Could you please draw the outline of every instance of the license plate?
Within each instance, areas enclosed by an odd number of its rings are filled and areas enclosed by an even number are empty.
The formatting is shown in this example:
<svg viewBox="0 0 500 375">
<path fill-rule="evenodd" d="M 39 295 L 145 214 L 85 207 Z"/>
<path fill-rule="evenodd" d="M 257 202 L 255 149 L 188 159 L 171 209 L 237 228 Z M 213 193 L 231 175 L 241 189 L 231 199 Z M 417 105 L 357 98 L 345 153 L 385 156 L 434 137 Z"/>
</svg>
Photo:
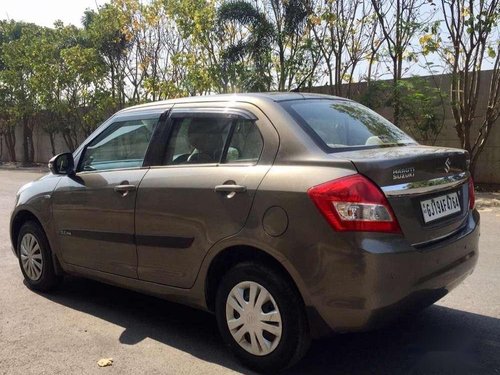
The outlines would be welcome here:
<svg viewBox="0 0 500 375">
<path fill-rule="evenodd" d="M 426 223 L 448 216 L 461 211 L 461 209 L 458 194 L 455 192 L 451 193 L 426 200 L 420 202 L 424 220 L 425 224 Z"/>
</svg>

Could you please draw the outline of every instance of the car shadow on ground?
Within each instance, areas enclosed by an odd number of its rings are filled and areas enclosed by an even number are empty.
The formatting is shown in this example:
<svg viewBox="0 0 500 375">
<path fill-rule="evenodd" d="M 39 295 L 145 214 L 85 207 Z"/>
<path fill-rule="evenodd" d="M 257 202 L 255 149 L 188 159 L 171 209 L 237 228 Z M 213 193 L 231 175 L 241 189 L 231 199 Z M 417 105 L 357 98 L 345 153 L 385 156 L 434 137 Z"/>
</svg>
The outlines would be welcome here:
<svg viewBox="0 0 500 375">
<path fill-rule="evenodd" d="M 500 374 L 500 319 L 493 318 L 439 306 L 433 306 L 413 316 L 408 316 L 382 329 L 373 332 L 339 335 L 314 342 L 305 358 L 287 373 L 292 374 L 451 374 Z M 219 364 L 233 370 L 248 373 L 227 351 L 218 333 L 214 315 L 123 289 L 80 278 L 68 277 L 59 291 L 44 296 L 55 302 L 100 318 L 125 328 L 119 339 L 122 344 L 133 345 L 149 338 L 189 353 L 203 360 Z"/>
</svg>

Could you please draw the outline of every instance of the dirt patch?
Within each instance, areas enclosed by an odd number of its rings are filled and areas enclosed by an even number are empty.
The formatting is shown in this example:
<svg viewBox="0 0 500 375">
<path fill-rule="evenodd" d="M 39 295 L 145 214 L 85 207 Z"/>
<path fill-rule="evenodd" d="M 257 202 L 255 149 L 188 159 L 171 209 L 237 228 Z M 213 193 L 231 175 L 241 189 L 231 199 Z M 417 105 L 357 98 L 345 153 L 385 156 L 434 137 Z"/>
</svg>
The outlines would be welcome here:
<svg viewBox="0 0 500 375">
<path fill-rule="evenodd" d="M 476 208 L 479 209 L 491 208 L 496 207 L 500 207 L 500 192 L 476 192 Z"/>
</svg>

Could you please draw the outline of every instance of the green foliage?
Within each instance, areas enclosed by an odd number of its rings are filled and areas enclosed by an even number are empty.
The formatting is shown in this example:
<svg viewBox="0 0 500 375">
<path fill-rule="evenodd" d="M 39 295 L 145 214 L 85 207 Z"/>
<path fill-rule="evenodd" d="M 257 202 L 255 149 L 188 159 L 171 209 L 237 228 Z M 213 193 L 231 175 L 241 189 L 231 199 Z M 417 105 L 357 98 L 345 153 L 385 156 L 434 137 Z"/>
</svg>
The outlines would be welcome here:
<svg viewBox="0 0 500 375">
<path fill-rule="evenodd" d="M 455 130 L 461 147 L 468 151 L 471 159 L 470 168 L 473 174 L 479 157 L 483 150 L 491 132 L 500 116 L 500 30 L 499 26 L 500 16 L 500 0 L 463 1 L 441 0 L 442 10 L 446 19 L 452 22 L 444 22 L 441 30 L 436 31 L 436 36 L 441 39 L 443 45 L 436 52 L 450 76 L 450 95 L 449 102 L 455 122 Z M 491 68 L 491 73 L 488 80 L 484 79 L 481 73 L 487 63 Z M 484 98 L 484 112 L 478 104 L 478 98 L 481 93 Z"/>
<path fill-rule="evenodd" d="M 307 8 L 307 2 L 302 0 L 289 0 L 284 3 L 284 33 L 289 34 L 293 34 L 305 26 L 309 12 Z"/>
<path fill-rule="evenodd" d="M 401 108 L 400 116 L 401 120 L 401 127 L 415 138 L 426 143 L 433 143 L 442 128 L 444 119 L 443 108 L 443 104 L 444 98 L 441 90 L 424 78 L 418 77 L 398 81 L 397 94 L 399 97 Z M 366 91 L 360 98 L 360 102 L 373 109 L 382 109 L 390 106 L 392 102 L 394 93 L 393 87 L 393 83 L 389 81 L 378 81 L 371 84 Z"/>
<path fill-rule="evenodd" d="M 23 127 L 23 158 L 26 163 L 32 162 L 34 157 L 33 130 L 33 118 L 39 107 L 39 101 L 36 95 L 36 83 L 34 67 L 32 61 L 36 58 L 35 49 L 36 42 L 42 35 L 44 29 L 33 24 L 11 22 L 1 23 L 3 38 L 8 41 L 2 45 L 2 54 L 1 59 L 3 68 L 0 72 L 0 80 L 2 87 L 6 92 L 3 96 L 3 103 L 0 103 L 4 127 L 8 126 L 3 132 L 10 132 L 9 128 L 15 126 Z M 15 157 L 14 145 L 9 145 L 11 157 Z"/>
<path fill-rule="evenodd" d="M 221 69 L 221 74 L 230 78 L 232 85 L 237 87 L 239 82 L 243 91 L 265 91 L 269 90 L 272 80 L 269 71 L 271 60 L 269 48 L 274 39 L 275 31 L 273 27 L 262 12 L 257 9 L 251 4 L 243 0 L 224 2 L 218 10 L 217 19 L 219 25 L 218 34 L 222 36 L 232 27 L 231 23 L 236 23 L 240 26 L 248 27 L 249 32 L 243 37 L 238 39 L 221 51 L 222 62 Z"/>
<path fill-rule="evenodd" d="M 421 140 L 432 142 L 442 125 L 443 103 L 449 99 L 426 80 L 408 79 L 414 66 L 427 66 L 429 70 L 445 67 L 453 75 L 449 100 L 454 111 L 459 136 L 464 148 L 473 149 L 473 140 L 466 141 L 462 120 L 471 124 L 476 115 L 474 98 L 480 84 L 491 86 L 488 107 L 489 121 L 482 134 L 488 132 L 500 112 L 496 91 L 500 81 L 500 74 L 493 74 L 491 82 L 479 82 L 476 75 L 485 60 L 493 64 L 495 72 L 500 71 L 499 48 L 500 0 L 441 0 L 440 5 L 424 0 L 112 0 L 94 10 L 86 10 L 82 16 L 82 28 L 57 22 L 50 28 L 14 21 L 0 21 L 0 134 L 9 151 L 10 158 L 15 159 L 16 127 L 23 128 L 24 159 L 33 158 L 32 132 L 38 125 L 54 140 L 55 135 L 64 137 L 67 148 L 71 150 L 104 119 L 118 109 L 137 103 L 184 96 L 227 92 L 288 90 L 327 84 L 331 94 L 356 98 L 358 87 L 353 85 L 364 80 L 368 88 L 360 99 L 372 108 L 392 107 L 393 121 Z M 487 136 L 480 135 L 477 148 L 481 148 Z M 449 22 L 452 13 L 456 22 Z"/>
<path fill-rule="evenodd" d="M 102 106 L 94 105 L 99 92 L 105 89 L 103 82 L 106 72 L 96 48 L 89 47 L 83 31 L 73 26 L 65 26 L 59 23 L 52 29 L 29 24 L 12 23 L 3 25 L 3 35 L 10 35 L 9 42 L 2 44 L 2 69 L 0 73 L 4 94 L 1 106 L 2 116 L 5 124 L 24 126 L 25 143 L 32 139 L 33 127 L 38 123 L 51 137 L 58 132 L 64 136 L 68 149 L 75 149 L 81 136 L 89 133 L 89 128 L 95 128 L 96 123 L 89 124 L 85 120 L 84 114 L 88 117 Z M 33 156 L 32 146 L 28 143 L 24 158 L 30 160 Z"/>
<path fill-rule="evenodd" d="M 444 95 L 441 90 L 434 85 L 430 84 L 428 80 L 418 77 L 413 77 L 399 82 L 401 91 L 402 119 L 403 128 L 415 137 L 425 143 L 434 142 L 435 138 L 439 133 L 443 125 L 444 118 L 443 107 Z"/>
</svg>

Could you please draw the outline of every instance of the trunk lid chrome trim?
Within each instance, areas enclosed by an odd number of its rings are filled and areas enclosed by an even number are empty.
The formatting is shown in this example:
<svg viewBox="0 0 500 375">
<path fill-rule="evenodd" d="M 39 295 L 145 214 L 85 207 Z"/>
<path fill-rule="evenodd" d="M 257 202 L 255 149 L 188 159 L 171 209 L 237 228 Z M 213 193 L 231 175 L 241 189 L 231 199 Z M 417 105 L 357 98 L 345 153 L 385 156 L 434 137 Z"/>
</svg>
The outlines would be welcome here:
<svg viewBox="0 0 500 375">
<path fill-rule="evenodd" d="M 431 192 L 437 192 L 459 186 L 468 181 L 470 173 L 467 171 L 452 175 L 440 177 L 428 180 L 405 183 L 385 186 L 381 187 L 382 190 L 387 197 L 399 197 L 411 195 L 416 195 L 427 194 Z"/>
</svg>

